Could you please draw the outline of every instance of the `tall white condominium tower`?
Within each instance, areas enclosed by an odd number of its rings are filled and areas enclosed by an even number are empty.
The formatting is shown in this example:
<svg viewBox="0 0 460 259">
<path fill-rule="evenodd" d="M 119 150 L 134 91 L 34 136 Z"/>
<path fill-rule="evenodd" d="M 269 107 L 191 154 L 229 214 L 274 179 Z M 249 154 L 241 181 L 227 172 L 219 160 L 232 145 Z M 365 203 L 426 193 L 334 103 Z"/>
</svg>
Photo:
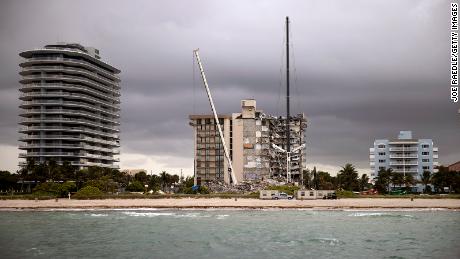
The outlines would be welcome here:
<svg viewBox="0 0 460 259">
<path fill-rule="evenodd" d="M 372 148 L 370 148 L 370 156 L 371 176 L 375 179 L 378 175 L 379 170 L 391 168 L 394 172 L 404 174 L 412 174 L 415 179 L 420 179 L 424 171 L 437 172 L 436 166 L 438 166 L 438 148 L 434 146 L 432 139 L 412 139 L 412 131 L 400 131 L 399 135 L 397 139 L 376 139 Z"/>
<path fill-rule="evenodd" d="M 24 60 L 19 64 L 22 69 L 19 74 L 22 76 L 20 92 L 21 124 L 20 132 L 24 135 L 19 139 L 23 143 L 19 148 L 25 152 L 18 156 L 27 160 L 33 159 L 38 164 L 52 159 L 61 165 L 65 160 L 80 168 L 91 166 L 97 166 L 111 168 L 119 168 L 114 162 L 120 162 L 114 155 L 118 155 L 119 142 L 120 80 L 118 75 L 120 70 L 101 60 L 97 49 L 73 43 L 58 43 L 38 49 L 24 51 L 19 54 Z M 26 161 L 19 164 L 24 165 Z"/>
</svg>

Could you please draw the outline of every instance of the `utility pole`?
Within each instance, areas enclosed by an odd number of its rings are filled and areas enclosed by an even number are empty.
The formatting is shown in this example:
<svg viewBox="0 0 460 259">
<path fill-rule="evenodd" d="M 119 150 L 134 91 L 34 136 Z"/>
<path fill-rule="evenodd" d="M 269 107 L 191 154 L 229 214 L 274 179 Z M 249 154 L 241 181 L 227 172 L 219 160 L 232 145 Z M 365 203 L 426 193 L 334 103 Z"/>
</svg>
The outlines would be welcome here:
<svg viewBox="0 0 460 259">
<path fill-rule="evenodd" d="M 286 113 L 287 111 L 286 120 L 286 149 L 288 153 L 291 151 L 290 146 L 290 86 L 289 65 L 289 17 L 286 17 Z M 288 154 L 288 159 L 290 159 L 289 155 Z"/>
</svg>

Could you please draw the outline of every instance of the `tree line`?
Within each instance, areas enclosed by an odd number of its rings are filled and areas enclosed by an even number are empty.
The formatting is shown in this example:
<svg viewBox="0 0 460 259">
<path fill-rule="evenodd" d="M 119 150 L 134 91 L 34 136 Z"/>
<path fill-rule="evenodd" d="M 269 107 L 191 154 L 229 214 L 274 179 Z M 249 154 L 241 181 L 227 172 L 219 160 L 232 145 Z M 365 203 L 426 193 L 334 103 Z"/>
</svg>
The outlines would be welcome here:
<svg viewBox="0 0 460 259">
<path fill-rule="evenodd" d="M 115 193 L 120 191 L 137 192 L 152 192 L 154 193 L 159 191 L 172 192 L 196 193 L 197 191 L 206 192 L 204 188 L 197 190 L 192 190 L 193 182 L 193 177 L 182 178 L 175 174 L 170 174 L 164 171 L 155 176 L 155 174 L 149 175 L 144 170 L 132 176 L 125 172 L 115 169 L 92 166 L 84 169 L 80 169 L 66 161 L 61 165 L 52 159 L 43 163 L 36 163 L 33 159 L 29 159 L 26 164 L 20 170 L 13 174 L 7 171 L 0 171 L 0 191 L 4 192 L 13 190 L 21 192 L 35 192 L 55 194 L 59 196 L 64 196 L 71 192 L 76 192 L 83 188 L 90 186 L 96 188 L 104 193 Z M 33 189 L 28 189 L 31 184 Z"/>
<path fill-rule="evenodd" d="M 76 192 L 85 187 L 93 187 L 105 193 L 115 193 L 120 191 L 137 192 L 151 192 L 155 193 L 159 191 L 190 194 L 197 193 L 209 193 L 206 187 L 193 188 L 194 182 L 193 177 L 180 177 L 176 174 L 170 174 L 164 171 L 158 174 L 147 174 L 144 170 L 133 176 L 116 169 L 97 167 L 90 167 L 81 170 L 65 161 L 61 166 L 52 159 L 43 163 L 37 163 L 31 158 L 17 173 L 13 174 L 7 171 L 0 171 L 0 191 L 4 192 L 14 190 L 24 192 L 32 192 L 51 193 L 63 196 L 71 192 Z M 447 167 L 440 166 L 435 174 L 425 170 L 420 180 L 416 179 L 410 174 L 395 173 L 390 169 L 380 170 L 374 184 L 369 183 L 369 176 L 365 174 L 359 176 L 354 165 L 348 163 L 333 177 L 327 172 L 307 169 L 303 170 L 303 186 L 309 189 L 324 190 L 364 191 L 372 188 L 376 189 L 382 194 L 388 193 L 391 188 L 406 188 L 409 192 L 411 187 L 418 183 L 423 184 L 425 193 L 460 192 L 460 172 L 450 172 Z M 32 185 L 34 189 L 26 189 Z"/>
<path fill-rule="evenodd" d="M 460 193 L 460 172 L 449 171 L 447 167 L 442 166 L 438 167 L 438 172 L 434 173 L 427 171 L 423 172 L 421 179 L 415 179 L 413 175 L 393 172 L 392 169 L 384 169 L 380 170 L 374 184 L 369 183 L 369 177 L 366 173 L 359 177 L 355 167 L 351 164 L 345 164 L 337 174 L 337 176 L 331 176 L 328 172 L 318 171 L 314 167 L 311 171 L 307 169 L 303 171 L 303 184 L 306 188 L 310 188 L 320 190 L 335 190 L 358 191 L 364 191 L 373 188 L 377 189 L 379 193 L 384 194 L 388 193 L 391 187 L 396 188 L 397 187 L 406 189 L 410 192 L 411 187 L 420 182 L 424 187 L 422 192 L 429 193 L 434 192 L 441 193 L 445 192 L 445 187 L 448 187 L 448 191 Z"/>
</svg>

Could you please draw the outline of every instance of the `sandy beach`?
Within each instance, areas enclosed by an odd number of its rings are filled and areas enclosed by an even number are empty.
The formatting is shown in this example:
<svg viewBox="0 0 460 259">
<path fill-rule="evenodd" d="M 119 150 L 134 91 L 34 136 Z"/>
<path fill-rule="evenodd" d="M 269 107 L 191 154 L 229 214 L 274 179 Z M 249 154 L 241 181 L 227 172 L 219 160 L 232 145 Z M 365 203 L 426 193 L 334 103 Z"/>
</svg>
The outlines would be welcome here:
<svg viewBox="0 0 460 259">
<path fill-rule="evenodd" d="M 182 198 L 180 199 L 116 199 L 94 200 L 70 200 L 66 199 L 50 200 L 0 200 L 0 209 L 6 210 L 37 209 L 91 209 L 130 208 L 161 208 L 184 209 L 193 208 L 197 209 L 220 208 L 251 209 L 267 209 L 271 208 L 294 209 L 390 209 L 445 209 L 460 210 L 460 199 L 415 199 L 412 201 L 409 199 L 393 199 L 369 198 L 328 200 L 272 200 L 246 199 L 220 199 L 218 198 L 206 199 Z"/>
</svg>

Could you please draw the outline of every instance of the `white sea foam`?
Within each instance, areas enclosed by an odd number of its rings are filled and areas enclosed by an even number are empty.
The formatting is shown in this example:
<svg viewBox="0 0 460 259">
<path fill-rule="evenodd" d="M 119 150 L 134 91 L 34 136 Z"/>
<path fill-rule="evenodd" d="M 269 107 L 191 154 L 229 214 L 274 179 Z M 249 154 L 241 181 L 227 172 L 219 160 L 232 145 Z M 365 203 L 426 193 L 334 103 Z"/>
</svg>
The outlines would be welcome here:
<svg viewBox="0 0 460 259">
<path fill-rule="evenodd" d="M 317 238 L 316 240 L 320 242 L 321 243 L 327 244 L 333 246 L 339 245 L 343 243 L 343 242 L 338 239 L 334 238 Z"/>
<path fill-rule="evenodd" d="M 175 213 L 161 212 L 138 212 L 130 211 L 126 211 L 122 213 L 129 216 L 138 217 L 149 217 L 166 216 L 171 216 L 175 215 Z"/>
<path fill-rule="evenodd" d="M 350 214 L 348 216 L 356 217 L 360 217 L 375 216 L 381 216 L 386 215 L 386 213 L 376 212 L 358 212 Z"/>
<path fill-rule="evenodd" d="M 413 215 L 405 214 L 403 215 L 391 213 L 375 212 L 358 212 L 350 214 L 347 216 L 356 217 L 399 217 L 414 218 L 414 216 Z"/>
<path fill-rule="evenodd" d="M 216 218 L 219 219 L 224 219 L 230 215 L 224 214 L 220 214 L 222 215 L 217 215 Z"/>
<path fill-rule="evenodd" d="M 109 215 L 107 214 L 100 214 L 92 213 L 91 215 L 90 213 L 89 216 L 96 217 L 105 217 Z M 84 214 L 87 215 L 88 215 L 88 214 Z"/>
</svg>

